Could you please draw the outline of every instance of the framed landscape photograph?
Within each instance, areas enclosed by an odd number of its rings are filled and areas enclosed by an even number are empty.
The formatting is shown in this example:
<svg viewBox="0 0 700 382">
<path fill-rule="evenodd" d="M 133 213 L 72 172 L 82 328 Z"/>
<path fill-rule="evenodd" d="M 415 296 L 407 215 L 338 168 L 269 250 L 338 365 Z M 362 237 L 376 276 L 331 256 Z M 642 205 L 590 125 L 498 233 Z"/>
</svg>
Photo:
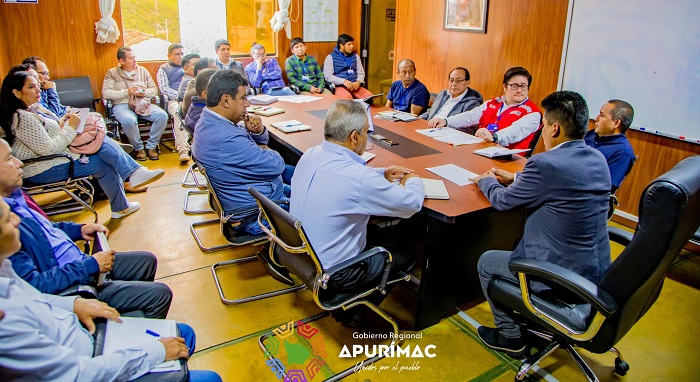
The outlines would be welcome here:
<svg viewBox="0 0 700 382">
<path fill-rule="evenodd" d="M 464 31 L 480 33 L 485 33 L 486 29 L 486 24 L 488 0 L 445 0 L 445 8 L 444 29 L 449 30 Z"/>
</svg>

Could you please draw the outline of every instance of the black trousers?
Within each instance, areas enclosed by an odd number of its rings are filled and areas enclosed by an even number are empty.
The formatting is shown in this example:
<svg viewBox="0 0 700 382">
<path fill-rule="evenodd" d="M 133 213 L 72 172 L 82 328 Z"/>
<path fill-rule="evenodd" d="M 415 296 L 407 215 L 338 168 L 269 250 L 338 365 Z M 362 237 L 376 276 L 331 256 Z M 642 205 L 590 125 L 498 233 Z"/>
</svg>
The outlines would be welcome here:
<svg viewBox="0 0 700 382">
<path fill-rule="evenodd" d="M 150 252 L 136 251 L 138 252 L 116 252 L 113 268 L 108 275 L 108 280 L 102 285 L 97 287 L 99 300 L 104 302 L 111 306 L 121 313 L 126 313 L 141 310 L 146 318 L 157 318 L 162 319 L 166 317 L 172 300 L 172 292 L 168 286 L 154 281 L 157 265 L 157 258 Z"/>
</svg>

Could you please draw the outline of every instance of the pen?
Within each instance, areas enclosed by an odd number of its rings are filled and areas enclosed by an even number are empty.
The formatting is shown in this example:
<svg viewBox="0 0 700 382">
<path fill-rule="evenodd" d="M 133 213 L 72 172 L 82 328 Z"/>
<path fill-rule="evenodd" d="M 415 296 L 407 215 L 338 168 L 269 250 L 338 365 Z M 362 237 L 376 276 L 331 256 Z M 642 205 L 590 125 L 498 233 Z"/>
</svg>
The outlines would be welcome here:
<svg viewBox="0 0 700 382">
<path fill-rule="evenodd" d="M 150 335 L 155 337 L 160 338 L 160 335 L 157 333 L 153 331 L 147 329 L 145 332 Z"/>
<path fill-rule="evenodd" d="M 292 124 L 288 124 L 283 127 L 290 127 L 302 125 L 302 123 L 294 123 Z"/>
<path fill-rule="evenodd" d="M 261 109 L 261 107 L 259 106 L 255 107 L 252 107 L 253 110 Z"/>
</svg>

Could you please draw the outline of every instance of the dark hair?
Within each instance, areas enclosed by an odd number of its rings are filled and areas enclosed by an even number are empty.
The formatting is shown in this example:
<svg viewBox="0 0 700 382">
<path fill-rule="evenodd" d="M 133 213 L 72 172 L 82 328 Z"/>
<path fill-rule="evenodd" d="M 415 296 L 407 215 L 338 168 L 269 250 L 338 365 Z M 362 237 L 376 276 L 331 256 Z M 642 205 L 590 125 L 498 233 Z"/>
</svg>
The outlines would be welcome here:
<svg viewBox="0 0 700 382">
<path fill-rule="evenodd" d="M 36 70 L 37 68 L 36 63 L 37 61 L 46 62 L 45 60 L 37 56 L 32 56 L 25 58 L 22 62 L 22 64 L 27 64 L 31 65 L 32 68 Z"/>
<path fill-rule="evenodd" d="M 302 38 L 300 37 L 296 37 L 292 39 L 290 43 L 290 49 L 293 49 L 295 45 L 300 44 L 298 43 L 304 44 L 304 42 Z"/>
<path fill-rule="evenodd" d="M 521 75 L 526 77 L 528 81 L 528 86 L 530 85 L 532 81 L 532 77 L 531 75 L 525 68 L 521 67 L 512 67 L 505 72 L 503 79 L 503 85 L 508 84 L 509 80 L 513 77 L 516 76 Z"/>
<path fill-rule="evenodd" d="M 410 63 L 413 67 L 414 71 L 416 71 L 416 67 L 414 61 L 410 59 L 402 59 L 402 60 L 398 62 L 396 67 L 397 69 L 397 73 L 399 67 L 402 63 L 406 62 Z"/>
<path fill-rule="evenodd" d="M 4 131 L 6 140 L 11 146 L 14 141 L 14 135 L 11 129 L 12 119 L 15 113 L 20 109 L 24 110 L 28 106 L 20 99 L 14 95 L 13 90 L 21 91 L 25 84 L 28 78 L 35 78 L 26 71 L 18 71 L 7 75 L 4 79 L 0 91 L 0 126 Z"/>
<path fill-rule="evenodd" d="M 212 76 L 217 70 L 210 68 L 206 68 L 198 73 L 195 79 L 195 87 L 196 93 L 199 97 L 202 92 L 207 88 L 209 81 Z"/>
<path fill-rule="evenodd" d="M 172 43 L 168 48 L 168 54 L 172 54 L 172 52 L 176 49 L 184 49 L 184 48 L 181 44 L 177 43 Z"/>
<path fill-rule="evenodd" d="M 35 69 L 37 68 L 28 63 L 23 63 L 18 65 L 14 66 L 8 71 L 8 75 L 14 73 L 22 71 L 27 71 L 31 69 L 37 70 Z"/>
<path fill-rule="evenodd" d="M 219 39 L 215 41 L 215 50 L 218 51 L 221 45 L 227 45 L 230 47 L 231 45 L 229 41 L 225 39 Z"/>
<path fill-rule="evenodd" d="M 465 75 L 465 80 L 469 81 L 470 79 L 470 74 L 468 70 L 466 68 L 462 67 L 455 67 L 448 75 L 448 80 L 449 78 L 449 74 L 456 70 L 460 70 L 464 71 Z"/>
<path fill-rule="evenodd" d="M 235 98 L 238 92 L 239 86 L 248 86 L 248 80 L 238 71 L 231 69 L 224 70 L 218 70 L 210 79 L 207 89 L 206 107 L 216 107 L 221 101 L 223 95 L 227 94 L 233 98 Z"/>
<path fill-rule="evenodd" d="M 123 46 L 119 48 L 117 52 L 117 59 L 120 60 L 125 60 L 127 56 L 127 51 L 132 51 L 132 49 L 128 46 Z"/>
<path fill-rule="evenodd" d="M 204 57 L 202 58 L 201 58 L 199 62 L 196 63 L 193 69 L 193 73 L 196 77 L 200 71 L 209 68 L 210 63 L 214 63 L 215 62 L 212 58 Z"/>
<path fill-rule="evenodd" d="M 558 123 L 563 129 L 565 136 L 574 139 L 582 139 L 587 131 L 589 117 L 589 113 L 586 101 L 580 94 L 572 91 L 557 91 L 544 98 L 542 105 L 546 119 L 551 123 Z"/>
<path fill-rule="evenodd" d="M 623 133 L 624 135 L 631 125 L 634 117 L 634 109 L 628 102 L 616 99 L 607 102 L 615 106 L 611 111 L 611 117 L 615 120 L 620 120 L 621 124 L 620 126 L 622 135 Z"/>
<path fill-rule="evenodd" d="M 191 60 L 197 58 L 201 58 L 199 54 L 195 53 L 191 53 L 184 56 L 181 64 L 182 66 L 183 67 L 187 65 Z"/>
<path fill-rule="evenodd" d="M 341 45 L 344 45 L 348 43 L 349 42 L 354 41 L 354 38 L 347 34 L 340 34 L 337 40 L 337 46 L 339 49 Z"/>
</svg>

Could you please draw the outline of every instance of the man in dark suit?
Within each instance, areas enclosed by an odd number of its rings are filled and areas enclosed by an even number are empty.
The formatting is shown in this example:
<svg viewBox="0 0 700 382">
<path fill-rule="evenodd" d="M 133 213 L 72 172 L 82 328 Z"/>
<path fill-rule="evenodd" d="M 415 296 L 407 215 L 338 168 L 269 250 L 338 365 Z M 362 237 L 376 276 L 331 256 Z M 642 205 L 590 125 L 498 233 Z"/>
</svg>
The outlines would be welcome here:
<svg viewBox="0 0 700 382">
<path fill-rule="evenodd" d="M 571 270 L 595 283 L 611 263 L 606 220 L 611 182 L 605 158 L 600 152 L 586 145 L 583 139 L 587 129 L 588 109 L 585 100 L 577 92 L 561 91 L 550 94 L 542 102 L 544 113 L 542 137 L 547 151 L 536 155 L 529 159 L 522 173 L 514 174 L 495 169 L 473 179 L 496 210 L 503 211 L 518 208 L 528 208 L 528 214 L 523 237 L 514 251 L 488 251 L 479 258 L 478 268 L 483 291 L 490 305 L 497 328 L 479 327 L 478 333 L 481 340 L 490 348 L 501 351 L 518 358 L 525 349 L 519 326 L 512 318 L 512 314 L 493 304 L 487 293 L 487 287 L 493 276 L 497 276 L 517 280 L 508 268 L 509 259 L 519 257 L 532 258 L 557 264 Z M 549 288 L 545 284 L 539 283 L 533 285 L 534 292 L 541 292 Z"/>
</svg>

